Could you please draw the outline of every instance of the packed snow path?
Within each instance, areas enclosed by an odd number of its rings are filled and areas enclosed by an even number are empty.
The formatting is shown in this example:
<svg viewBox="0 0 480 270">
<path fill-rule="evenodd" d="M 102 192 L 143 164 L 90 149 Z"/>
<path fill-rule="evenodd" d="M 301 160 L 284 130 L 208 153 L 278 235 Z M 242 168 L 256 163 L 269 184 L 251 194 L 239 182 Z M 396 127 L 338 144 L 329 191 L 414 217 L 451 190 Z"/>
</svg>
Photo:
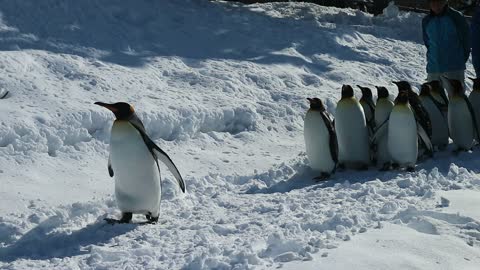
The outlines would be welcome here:
<svg viewBox="0 0 480 270">
<path fill-rule="evenodd" d="M 332 113 L 342 84 L 385 85 L 395 94 L 391 81 L 402 79 L 417 83 L 424 81 L 424 50 L 421 40 L 420 15 L 396 12 L 394 6 L 377 18 L 360 12 L 298 3 L 280 3 L 244 6 L 228 3 L 193 0 L 136 1 L 134 5 L 118 1 L 2 0 L 0 4 L 0 94 L 9 90 L 9 95 L 0 101 L 0 268 L 71 268 L 75 269 L 118 268 L 202 269 L 291 268 L 347 264 L 342 258 L 359 249 L 414 257 L 415 251 L 433 249 L 405 265 L 425 269 L 476 269 L 480 263 L 480 219 L 478 211 L 480 152 L 464 153 L 457 156 L 445 151 L 418 166 L 416 173 L 393 172 L 339 172 L 328 182 L 314 183 L 304 152 L 303 117 L 307 108 L 306 97 L 318 96 L 324 100 Z M 102 218 L 119 216 L 113 196 L 113 180 L 107 175 L 109 129 L 114 116 L 92 104 L 96 101 L 126 101 L 134 105 L 152 138 L 171 155 L 187 182 L 187 195 L 180 194 L 165 167 L 161 173 L 166 180 L 160 225 L 107 225 Z M 390 265 L 389 261 L 371 258 L 359 266 L 365 269 L 402 268 L 402 264 Z M 372 239 L 392 243 L 373 248 Z M 453 247 L 450 256 L 437 251 L 446 246 Z M 416 249 L 398 240 L 403 238 L 412 239 Z M 352 258 L 369 258 L 357 252 Z M 141 222 L 143 217 L 135 216 L 134 221 Z"/>
</svg>

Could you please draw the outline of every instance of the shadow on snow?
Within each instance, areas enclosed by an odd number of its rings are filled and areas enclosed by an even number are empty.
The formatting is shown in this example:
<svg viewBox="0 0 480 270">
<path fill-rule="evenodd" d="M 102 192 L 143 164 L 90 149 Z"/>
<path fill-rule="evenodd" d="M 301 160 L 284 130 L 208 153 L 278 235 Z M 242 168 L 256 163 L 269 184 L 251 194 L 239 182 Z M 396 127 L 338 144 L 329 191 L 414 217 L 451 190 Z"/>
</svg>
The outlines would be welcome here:
<svg viewBox="0 0 480 270">
<path fill-rule="evenodd" d="M 13 51 L 28 49 L 36 49 L 97 59 L 125 66 L 136 67 L 144 66 L 154 56 L 176 56 L 198 60 L 215 59 L 229 59 L 254 62 L 264 64 L 288 63 L 305 67 L 316 73 L 324 72 L 329 70 L 327 61 L 315 61 L 315 54 L 327 54 L 338 60 L 381 63 L 388 65 L 390 60 L 377 58 L 366 53 L 341 44 L 342 37 L 360 39 L 357 33 L 364 33 L 383 38 L 397 39 L 400 33 L 396 33 L 390 28 L 373 25 L 367 17 L 344 14 L 326 16 L 326 22 L 319 22 L 310 14 L 302 14 L 305 18 L 300 20 L 293 18 L 276 18 L 250 7 L 199 1 L 185 1 L 181 4 L 174 1 L 153 1 L 141 0 L 133 2 L 124 2 L 116 0 L 96 1 L 24 0 L 26 1 L 0 1 L 0 23 L 5 24 L 0 32 L 0 50 Z M 282 50 L 292 48 L 299 52 L 300 56 L 293 54 L 283 54 Z M 329 20 L 338 20 L 335 16 L 342 18 L 333 28 Z M 306 8 L 303 13 L 312 13 Z M 313 59 L 305 59 L 302 55 Z"/>
<path fill-rule="evenodd" d="M 124 224 L 112 226 L 104 222 L 99 222 L 89 225 L 79 230 L 71 232 L 55 232 L 62 223 L 58 216 L 53 216 L 44 221 L 21 237 L 19 240 L 8 246 L 0 249 L 0 261 L 10 262 L 19 259 L 43 259 L 62 258 L 80 255 L 89 253 L 88 248 L 89 245 L 100 245 L 105 244 L 113 238 L 126 233 L 135 229 L 140 225 L 136 224 Z"/>
<path fill-rule="evenodd" d="M 396 170 L 392 170 L 384 172 L 378 170 L 374 167 L 370 167 L 369 171 L 356 171 L 348 170 L 335 173 L 330 180 L 320 182 L 316 182 L 312 179 L 317 176 L 312 170 L 308 168 L 304 171 L 296 174 L 291 178 L 287 180 L 281 181 L 269 187 L 261 189 L 252 189 L 245 192 L 248 194 L 257 194 L 286 193 L 298 189 L 308 188 L 313 189 L 332 187 L 336 184 L 347 181 L 352 184 L 357 183 L 364 183 L 375 180 L 386 181 L 402 176 L 406 177 L 411 176 L 415 177 L 418 171 L 423 170 L 430 172 L 436 167 L 439 173 L 447 178 L 453 163 L 458 166 L 480 174 L 480 155 L 478 146 L 473 152 L 466 152 L 455 155 L 450 150 L 436 153 L 433 159 L 426 160 L 418 164 L 416 168 L 416 172 L 412 173 Z"/>
</svg>

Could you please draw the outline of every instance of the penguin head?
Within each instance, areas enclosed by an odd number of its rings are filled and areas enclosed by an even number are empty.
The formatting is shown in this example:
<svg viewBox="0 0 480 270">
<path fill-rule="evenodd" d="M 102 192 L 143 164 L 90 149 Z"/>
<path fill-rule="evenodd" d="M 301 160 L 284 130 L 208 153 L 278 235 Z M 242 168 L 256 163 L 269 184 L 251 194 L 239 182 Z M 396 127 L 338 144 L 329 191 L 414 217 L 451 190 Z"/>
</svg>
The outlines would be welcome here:
<svg viewBox="0 0 480 270">
<path fill-rule="evenodd" d="M 344 85 L 342 86 L 342 90 L 341 95 L 342 93 L 341 99 L 352 98 L 354 96 L 354 92 L 353 88 L 349 85 Z"/>
<path fill-rule="evenodd" d="M 440 81 L 436 80 L 428 82 L 428 85 L 430 85 L 430 89 L 432 93 L 439 93 L 443 91 L 442 86 L 441 87 Z M 439 90 L 441 90 L 442 88 L 442 91 Z"/>
<path fill-rule="evenodd" d="M 432 88 L 430 84 L 429 83 L 426 83 L 422 84 L 420 92 L 420 96 L 430 96 L 431 94 L 431 88 Z"/>
<path fill-rule="evenodd" d="M 447 78 L 452 88 L 453 97 L 454 96 L 461 96 L 464 92 L 464 88 L 462 83 L 458 80 L 453 79 L 449 79 Z"/>
<path fill-rule="evenodd" d="M 384 98 L 388 98 L 389 96 L 389 92 L 386 87 L 376 86 L 378 97 L 379 99 Z"/>
<path fill-rule="evenodd" d="M 471 90 L 476 91 L 480 91 L 480 77 L 478 78 L 473 78 L 469 77 L 469 79 L 473 81 L 473 89 Z"/>
<path fill-rule="evenodd" d="M 367 87 L 363 87 L 358 85 L 356 86 L 361 90 L 362 94 L 362 99 L 372 99 L 373 97 L 371 89 Z"/>
<path fill-rule="evenodd" d="M 130 104 L 123 102 L 119 102 L 111 104 L 109 104 L 101 102 L 96 102 L 93 104 L 98 105 L 104 107 L 108 109 L 113 112 L 116 117 L 117 120 L 127 120 L 131 118 L 135 113 L 134 109 Z"/>
<path fill-rule="evenodd" d="M 397 85 L 399 91 L 407 91 L 411 90 L 411 84 L 406 81 L 393 81 L 393 83 Z"/>
<path fill-rule="evenodd" d="M 318 98 L 307 98 L 307 99 L 310 103 L 310 109 L 316 111 L 320 111 L 322 112 L 326 110 L 324 105 L 322 101 Z"/>
<path fill-rule="evenodd" d="M 409 100 L 409 96 L 408 93 L 410 92 L 403 90 L 405 91 L 399 91 L 397 98 L 395 100 L 395 105 L 403 105 L 407 104 Z"/>
</svg>

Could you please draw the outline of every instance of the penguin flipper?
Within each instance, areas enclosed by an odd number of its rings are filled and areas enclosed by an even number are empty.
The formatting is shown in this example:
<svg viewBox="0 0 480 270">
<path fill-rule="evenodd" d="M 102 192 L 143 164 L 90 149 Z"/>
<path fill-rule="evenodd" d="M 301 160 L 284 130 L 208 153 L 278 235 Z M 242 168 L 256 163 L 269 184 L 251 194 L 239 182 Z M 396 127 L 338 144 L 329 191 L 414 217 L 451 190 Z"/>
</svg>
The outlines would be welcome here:
<svg viewBox="0 0 480 270">
<path fill-rule="evenodd" d="M 111 158 L 109 155 L 108 162 L 108 170 L 110 177 L 113 177 L 114 176 L 114 172 L 111 164 Z"/>
<path fill-rule="evenodd" d="M 433 146 L 430 138 L 425 130 L 420 123 L 417 122 L 417 132 L 418 136 L 421 140 L 429 153 L 433 153 Z"/>
<path fill-rule="evenodd" d="M 473 107 L 471 103 L 465 94 L 464 96 L 463 94 L 463 99 L 464 99 L 467 105 L 467 106 L 472 118 L 473 124 L 475 131 L 476 135 L 475 138 L 480 137 L 480 133 L 479 128 L 477 124 L 477 121 L 475 113 L 473 109 Z"/>
<path fill-rule="evenodd" d="M 180 173 L 175 165 L 169 156 L 162 150 L 152 142 L 155 147 L 153 148 L 155 153 L 156 153 L 156 158 L 166 165 L 167 167 L 172 173 L 177 181 L 179 186 L 184 194 L 186 190 L 185 185 L 185 183 Z"/>
<path fill-rule="evenodd" d="M 338 143 L 333 121 L 332 122 L 331 118 L 327 112 L 322 112 L 321 115 L 326 127 L 327 127 L 329 135 L 329 144 L 330 152 L 332 160 L 336 163 L 338 163 Z"/>
<path fill-rule="evenodd" d="M 388 118 L 380 125 L 379 125 L 375 131 L 375 132 L 372 137 L 371 144 L 374 145 L 378 142 L 378 140 L 387 134 L 388 128 L 388 122 L 389 118 Z"/>
<path fill-rule="evenodd" d="M 186 189 L 185 187 L 185 183 L 180 173 L 175 165 L 169 156 L 158 146 L 153 142 L 146 133 L 145 128 L 143 124 L 139 118 L 135 114 L 129 121 L 140 133 L 146 145 L 154 158 L 157 162 L 158 167 L 158 160 L 165 164 L 172 173 L 177 181 L 183 193 L 185 193 Z"/>
</svg>

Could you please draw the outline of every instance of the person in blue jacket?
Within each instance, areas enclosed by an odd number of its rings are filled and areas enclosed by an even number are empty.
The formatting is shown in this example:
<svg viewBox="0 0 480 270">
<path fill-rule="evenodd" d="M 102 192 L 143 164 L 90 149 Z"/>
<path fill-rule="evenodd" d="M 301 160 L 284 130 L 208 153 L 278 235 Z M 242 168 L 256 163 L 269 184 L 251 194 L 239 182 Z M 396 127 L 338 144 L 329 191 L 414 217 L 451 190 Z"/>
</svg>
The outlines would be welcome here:
<svg viewBox="0 0 480 270">
<path fill-rule="evenodd" d="M 430 14 L 423 18 L 422 25 L 424 42 L 427 49 L 427 81 L 439 80 L 450 96 L 451 94 L 451 88 L 446 78 L 460 80 L 465 86 L 465 77 L 466 63 L 469 58 L 471 45 L 470 36 L 470 28 L 463 14 L 451 8 L 448 4 L 448 0 L 429 0 L 430 10 Z"/>
<path fill-rule="evenodd" d="M 476 74 L 476 78 L 480 78 L 480 1 L 478 1 L 474 16 L 473 15 L 472 26 L 472 60 Z"/>
</svg>

